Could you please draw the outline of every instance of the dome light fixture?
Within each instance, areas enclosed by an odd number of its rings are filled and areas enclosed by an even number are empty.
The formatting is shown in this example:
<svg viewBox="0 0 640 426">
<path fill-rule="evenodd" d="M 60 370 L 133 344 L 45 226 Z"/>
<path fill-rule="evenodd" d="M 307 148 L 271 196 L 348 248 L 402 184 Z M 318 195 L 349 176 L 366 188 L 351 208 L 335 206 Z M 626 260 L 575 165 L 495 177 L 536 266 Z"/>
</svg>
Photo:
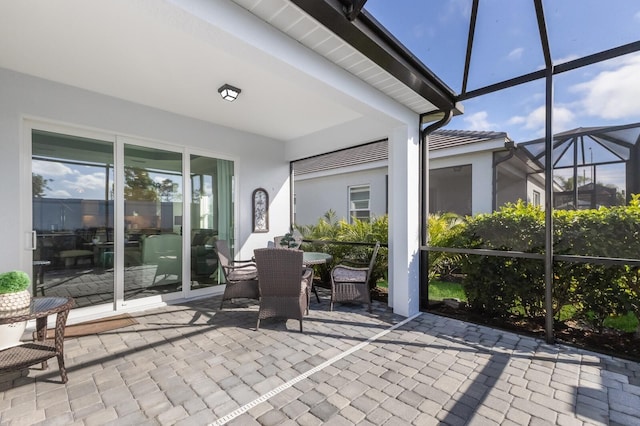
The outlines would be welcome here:
<svg viewBox="0 0 640 426">
<path fill-rule="evenodd" d="M 241 89 L 235 87 L 228 84 L 225 84 L 219 88 L 218 91 L 223 99 L 228 101 L 231 102 L 235 100 L 237 98 L 241 91 Z"/>
</svg>

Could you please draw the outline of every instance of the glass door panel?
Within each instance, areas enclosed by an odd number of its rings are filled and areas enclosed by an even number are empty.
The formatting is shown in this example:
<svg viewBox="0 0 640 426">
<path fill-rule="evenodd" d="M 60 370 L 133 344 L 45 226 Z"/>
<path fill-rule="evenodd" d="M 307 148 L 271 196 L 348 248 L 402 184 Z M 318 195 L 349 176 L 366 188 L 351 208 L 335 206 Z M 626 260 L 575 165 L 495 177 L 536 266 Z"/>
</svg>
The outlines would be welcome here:
<svg viewBox="0 0 640 426">
<path fill-rule="evenodd" d="M 190 155 L 191 200 L 190 237 L 191 285 L 192 289 L 202 288 L 220 284 L 220 277 L 218 273 L 217 256 L 215 252 L 215 241 L 219 238 L 228 240 L 232 247 L 233 222 L 232 186 L 233 174 L 233 161 L 218 159 L 197 155 Z"/>
<path fill-rule="evenodd" d="M 182 171 L 182 153 L 124 144 L 124 233 L 125 237 L 124 268 L 124 300 L 134 299 L 179 291 L 182 287 L 182 204 L 183 194 Z"/>
<path fill-rule="evenodd" d="M 34 274 L 33 281 L 34 296 L 73 296 L 77 307 L 114 302 L 114 242 L 113 235 L 114 213 L 113 197 L 114 189 L 114 166 L 113 143 L 35 130 L 32 133 L 32 197 L 33 229 L 36 233 L 36 249 L 33 255 Z"/>
</svg>

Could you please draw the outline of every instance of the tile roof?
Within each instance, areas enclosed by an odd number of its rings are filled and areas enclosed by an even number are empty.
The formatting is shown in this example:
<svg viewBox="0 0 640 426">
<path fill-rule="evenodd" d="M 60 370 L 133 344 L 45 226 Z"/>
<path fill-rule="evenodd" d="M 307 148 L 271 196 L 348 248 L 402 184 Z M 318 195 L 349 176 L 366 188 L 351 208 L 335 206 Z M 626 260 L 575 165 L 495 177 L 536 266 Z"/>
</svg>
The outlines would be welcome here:
<svg viewBox="0 0 640 426">
<path fill-rule="evenodd" d="M 384 140 L 355 147 L 316 156 L 294 162 L 294 175 L 300 175 L 323 171 L 379 161 L 386 161 L 388 158 L 388 141 Z"/>
<path fill-rule="evenodd" d="M 388 161 L 388 140 L 375 142 L 300 160 L 294 162 L 294 172 L 295 176 L 317 172 L 380 161 Z M 483 142 L 499 138 L 508 138 L 506 132 L 451 130 L 437 130 L 429 136 L 429 150 L 432 151 Z"/>
<path fill-rule="evenodd" d="M 472 144 L 502 138 L 508 138 L 507 132 L 481 131 L 457 130 L 439 130 L 432 133 L 429 137 L 429 151 L 433 151 L 448 148 Z"/>
</svg>

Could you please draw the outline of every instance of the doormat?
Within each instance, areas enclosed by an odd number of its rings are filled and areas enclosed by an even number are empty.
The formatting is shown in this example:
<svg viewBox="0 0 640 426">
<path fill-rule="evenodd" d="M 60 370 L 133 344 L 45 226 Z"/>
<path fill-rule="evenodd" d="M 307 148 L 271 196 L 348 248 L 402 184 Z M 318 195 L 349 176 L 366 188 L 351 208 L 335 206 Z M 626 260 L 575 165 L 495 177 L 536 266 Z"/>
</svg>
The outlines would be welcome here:
<svg viewBox="0 0 640 426">
<path fill-rule="evenodd" d="M 71 338 L 84 336 L 113 330 L 133 325 L 138 323 L 135 319 L 128 314 L 123 314 L 109 317 L 66 326 L 65 331 L 65 338 Z M 50 339 L 54 338 L 55 333 L 55 329 L 47 329 L 47 338 Z"/>
</svg>

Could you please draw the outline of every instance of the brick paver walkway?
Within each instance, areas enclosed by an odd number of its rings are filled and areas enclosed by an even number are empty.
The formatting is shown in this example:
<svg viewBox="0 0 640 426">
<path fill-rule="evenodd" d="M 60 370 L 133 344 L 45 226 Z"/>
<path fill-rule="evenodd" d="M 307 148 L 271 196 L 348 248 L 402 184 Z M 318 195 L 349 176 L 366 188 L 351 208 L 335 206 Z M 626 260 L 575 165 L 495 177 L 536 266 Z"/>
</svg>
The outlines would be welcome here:
<svg viewBox="0 0 640 426">
<path fill-rule="evenodd" d="M 365 425 L 544 425 L 640 425 L 640 364 L 563 346 L 549 345 L 534 339 L 424 313 L 408 320 L 393 314 L 383 304 L 375 304 L 372 315 L 360 306 L 338 305 L 336 312 L 329 312 L 326 292 L 320 305 L 313 298 L 311 314 L 304 320 L 305 334 L 299 334 L 297 321 L 266 320 L 255 330 L 257 307 L 248 301 L 225 305 L 225 310 L 218 311 L 219 297 L 137 313 L 138 324 L 114 331 L 67 340 L 65 345 L 69 382 L 61 385 L 55 359 L 46 372 L 34 369 L 20 373 L 0 375 L 0 424 L 93 425 L 205 425 L 209 424 L 262 425 L 298 424 Z"/>
</svg>

